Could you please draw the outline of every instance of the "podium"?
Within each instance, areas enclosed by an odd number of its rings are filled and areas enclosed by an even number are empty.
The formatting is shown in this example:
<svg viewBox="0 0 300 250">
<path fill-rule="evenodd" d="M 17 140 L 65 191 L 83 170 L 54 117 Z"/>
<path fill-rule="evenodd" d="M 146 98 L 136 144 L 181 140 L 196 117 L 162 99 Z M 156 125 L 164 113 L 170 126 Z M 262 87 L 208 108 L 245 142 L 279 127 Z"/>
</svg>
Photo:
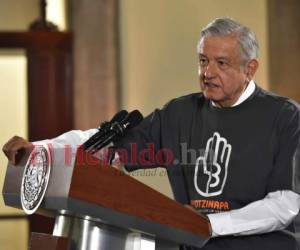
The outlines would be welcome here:
<svg viewBox="0 0 300 250">
<path fill-rule="evenodd" d="M 45 195 L 37 213 L 49 216 L 55 217 L 55 224 L 52 235 L 35 233 L 31 234 L 29 250 L 34 250 L 38 249 L 49 250 L 59 249 L 66 250 L 139 250 L 139 243 L 142 238 L 150 239 L 155 243 L 155 250 L 177 250 L 179 245 L 199 247 L 203 246 L 209 238 L 210 230 L 207 218 L 189 209 L 118 170 L 105 164 L 84 151 L 80 151 L 77 155 L 74 166 L 66 165 L 62 163 L 54 163 L 51 168 L 51 172 L 47 189 Z M 5 204 L 12 207 L 21 208 L 20 194 L 25 158 L 17 167 L 8 163 L 3 189 L 3 196 Z"/>
</svg>

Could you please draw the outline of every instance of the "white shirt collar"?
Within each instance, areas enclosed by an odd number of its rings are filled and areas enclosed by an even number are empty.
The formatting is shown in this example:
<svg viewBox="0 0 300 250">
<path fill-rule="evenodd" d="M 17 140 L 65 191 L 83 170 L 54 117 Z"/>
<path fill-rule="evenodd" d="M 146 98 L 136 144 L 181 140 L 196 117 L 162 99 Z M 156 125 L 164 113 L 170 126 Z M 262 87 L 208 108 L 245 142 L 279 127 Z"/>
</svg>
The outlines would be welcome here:
<svg viewBox="0 0 300 250">
<path fill-rule="evenodd" d="M 232 107 L 236 106 L 240 104 L 250 97 L 255 90 L 255 84 L 253 80 L 251 80 L 246 88 L 239 98 L 231 107 Z M 211 101 L 213 106 L 216 106 L 216 104 L 212 101 Z"/>
</svg>

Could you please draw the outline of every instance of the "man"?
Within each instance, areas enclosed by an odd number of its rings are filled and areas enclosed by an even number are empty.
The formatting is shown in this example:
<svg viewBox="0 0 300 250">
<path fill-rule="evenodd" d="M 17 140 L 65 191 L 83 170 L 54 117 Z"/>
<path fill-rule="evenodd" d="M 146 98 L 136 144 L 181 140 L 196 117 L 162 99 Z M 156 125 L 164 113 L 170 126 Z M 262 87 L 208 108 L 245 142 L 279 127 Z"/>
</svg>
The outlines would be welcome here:
<svg viewBox="0 0 300 250">
<path fill-rule="evenodd" d="M 258 67 L 258 46 L 254 33 L 234 20 L 227 18 L 221 18 L 215 20 L 202 30 L 198 46 L 199 62 L 199 75 L 202 92 L 188 95 L 172 100 L 162 110 L 156 110 L 142 121 L 140 125 L 130 131 L 128 135 L 116 143 L 121 158 L 121 152 L 130 151 L 130 144 L 135 143 L 139 151 L 147 148 L 150 142 L 153 146 L 155 153 L 164 148 L 172 152 L 174 159 L 165 163 L 175 199 L 208 216 L 212 229 L 212 238 L 202 249 L 209 250 L 226 249 L 235 250 L 252 249 L 257 250 L 264 249 L 298 249 L 296 241 L 291 234 L 285 231 L 299 211 L 300 199 L 293 178 L 297 160 L 296 159 L 300 135 L 300 113 L 297 104 L 286 98 L 274 95 L 259 88 L 252 79 Z M 76 145 L 84 142 L 95 130 L 83 132 L 72 131 L 52 140 L 51 143 L 72 143 Z M 3 149 L 10 160 L 14 160 L 17 149 L 31 145 L 22 139 L 18 138 L 8 142 Z M 125 167 L 129 171 L 142 167 L 139 162 L 135 163 L 129 159 Z M 196 157 L 189 155 L 183 157 L 183 148 L 196 152 Z M 149 160 L 148 166 L 156 166 L 157 162 Z M 181 249 L 193 249 L 182 245 Z"/>
</svg>

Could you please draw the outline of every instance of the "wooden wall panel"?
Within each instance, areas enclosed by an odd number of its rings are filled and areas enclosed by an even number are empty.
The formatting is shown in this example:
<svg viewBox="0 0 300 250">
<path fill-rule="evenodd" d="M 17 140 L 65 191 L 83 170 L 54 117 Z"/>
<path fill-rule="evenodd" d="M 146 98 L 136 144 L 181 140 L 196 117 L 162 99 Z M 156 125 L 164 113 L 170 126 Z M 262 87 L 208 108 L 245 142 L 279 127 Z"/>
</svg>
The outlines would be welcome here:
<svg viewBox="0 0 300 250">
<path fill-rule="evenodd" d="M 298 102 L 300 102 L 300 89 L 299 76 L 300 62 L 299 58 L 300 52 L 300 34 L 299 30 L 300 18 L 300 0 L 269 0 L 268 5 L 269 40 L 269 55 L 270 89 L 273 91 L 281 95 L 288 96 L 294 99 Z"/>
<path fill-rule="evenodd" d="M 21 48 L 25 49 L 28 63 L 28 114 L 29 141 L 34 141 L 42 139 L 54 137 L 73 128 L 73 94 L 72 71 L 72 34 L 68 32 L 0 32 L 0 47 L 13 49 L 16 48 Z"/>
<path fill-rule="evenodd" d="M 70 240 L 66 238 L 63 237 L 59 237 L 47 234 L 37 233 L 32 233 L 31 236 L 30 241 L 29 250 L 42 250 L 40 249 L 47 250 L 70 250 Z"/>
<path fill-rule="evenodd" d="M 29 113 L 29 140 L 36 140 L 56 137 L 56 136 L 73 128 L 73 94 L 72 71 L 72 46 L 71 33 L 69 36 L 65 36 L 65 39 L 61 39 L 55 46 L 56 41 L 52 39 L 47 39 L 47 42 L 43 41 L 42 46 L 38 45 L 32 48 L 28 49 L 27 55 L 28 61 L 28 73 Z M 52 43 L 51 47 L 44 45 L 48 43 Z"/>
</svg>

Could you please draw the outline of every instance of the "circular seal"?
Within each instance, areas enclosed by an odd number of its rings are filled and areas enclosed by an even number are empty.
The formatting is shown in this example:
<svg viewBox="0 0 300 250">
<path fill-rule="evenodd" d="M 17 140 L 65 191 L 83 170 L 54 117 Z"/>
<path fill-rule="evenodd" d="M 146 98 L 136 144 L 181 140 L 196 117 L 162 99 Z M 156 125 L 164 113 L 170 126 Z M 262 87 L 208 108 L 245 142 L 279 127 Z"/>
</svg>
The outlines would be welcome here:
<svg viewBox="0 0 300 250">
<path fill-rule="evenodd" d="M 38 208 L 42 201 L 46 191 L 49 180 L 50 175 L 51 163 L 51 157 L 49 147 L 45 144 L 39 144 L 41 145 L 36 145 L 30 155 L 26 165 L 24 169 L 21 188 L 21 204 L 24 211 L 28 214 L 33 214 Z"/>
</svg>

